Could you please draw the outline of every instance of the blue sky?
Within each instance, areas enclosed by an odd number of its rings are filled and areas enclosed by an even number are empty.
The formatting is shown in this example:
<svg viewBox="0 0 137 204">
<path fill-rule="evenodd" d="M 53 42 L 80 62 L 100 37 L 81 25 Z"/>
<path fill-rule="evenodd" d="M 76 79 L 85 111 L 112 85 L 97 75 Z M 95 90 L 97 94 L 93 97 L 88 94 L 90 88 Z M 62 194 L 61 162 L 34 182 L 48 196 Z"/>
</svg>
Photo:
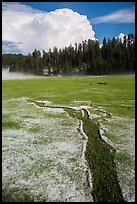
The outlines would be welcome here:
<svg viewBox="0 0 137 204">
<path fill-rule="evenodd" d="M 96 37 L 100 42 L 101 43 L 104 37 L 112 39 L 113 37 L 117 36 L 121 33 L 127 34 L 131 33 L 135 33 L 135 23 L 130 23 L 124 22 L 126 23 L 116 22 L 111 22 L 101 23 L 95 24 L 97 23 L 92 23 L 92 19 L 93 19 L 100 16 L 105 16 L 124 9 L 129 9 L 132 11 L 131 12 L 135 13 L 135 2 L 25 2 L 23 3 L 30 6 L 33 8 L 41 10 L 50 12 L 56 9 L 64 8 L 68 8 L 81 14 L 82 15 L 86 15 L 88 19 L 90 21 L 94 31 L 95 31 L 95 35 Z"/>
<path fill-rule="evenodd" d="M 2 53 L 21 53 L 25 54 L 30 53 L 35 49 L 44 50 L 48 51 L 49 48 L 53 48 L 55 46 L 59 48 L 72 44 L 77 43 L 89 38 L 93 40 L 98 39 L 100 44 L 102 43 L 104 37 L 112 39 L 114 37 L 118 37 L 120 33 L 127 34 L 131 33 L 135 34 L 135 2 L 2 2 Z"/>
</svg>

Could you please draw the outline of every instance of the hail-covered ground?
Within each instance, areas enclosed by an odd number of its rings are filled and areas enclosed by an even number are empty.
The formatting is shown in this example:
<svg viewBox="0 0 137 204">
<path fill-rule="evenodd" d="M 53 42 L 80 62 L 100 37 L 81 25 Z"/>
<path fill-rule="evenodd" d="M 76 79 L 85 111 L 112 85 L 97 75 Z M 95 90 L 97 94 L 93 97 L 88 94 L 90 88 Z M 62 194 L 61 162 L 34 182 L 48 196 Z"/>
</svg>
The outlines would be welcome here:
<svg viewBox="0 0 137 204">
<path fill-rule="evenodd" d="M 6 188 L 12 195 L 14 199 L 18 193 L 23 201 L 26 194 L 29 195 L 29 198 L 35 201 L 60 201 L 64 202 L 73 201 L 85 202 L 92 201 L 90 190 L 87 185 L 85 175 L 84 177 L 85 165 L 81 160 L 82 150 L 82 146 L 84 142 L 77 130 L 78 121 L 67 116 L 63 109 L 50 109 L 52 108 L 42 109 L 37 107 L 30 103 L 30 104 L 25 100 L 19 99 L 21 100 L 12 100 L 4 101 L 3 118 L 4 121 L 2 134 L 3 134 L 2 148 L 3 148 L 2 160 L 3 174 L 3 191 L 6 192 Z"/>
<path fill-rule="evenodd" d="M 13 99 L 8 100 L 3 100 L 2 148 L 3 152 L 2 157 L 2 181 L 4 194 L 10 195 L 12 199 L 24 201 L 26 199 L 33 201 L 43 201 L 50 202 L 54 201 L 65 202 L 94 202 L 91 193 L 91 186 L 88 185 L 85 172 L 88 168 L 83 160 L 82 161 L 83 148 L 85 141 L 83 137 L 77 132 L 78 120 L 70 117 L 62 108 L 52 108 L 52 103 L 46 100 L 44 104 L 51 105 L 51 107 L 38 107 L 33 103 L 28 101 L 28 98 Z M 134 132 L 135 128 L 133 119 L 118 117 L 112 115 L 109 119 L 102 120 L 102 116 L 105 117 L 107 113 L 100 107 L 91 106 L 91 101 L 72 101 L 71 107 L 76 109 L 85 108 L 91 113 L 90 118 L 96 118 L 100 121 L 102 134 L 102 138 L 112 144 L 116 150 L 116 155 L 115 160 L 117 168 L 118 177 L 125 200 L 129 202 L 135 201 L 135 150 L 134 146 L 135 142 L 135 137 Z"/>
</svg>

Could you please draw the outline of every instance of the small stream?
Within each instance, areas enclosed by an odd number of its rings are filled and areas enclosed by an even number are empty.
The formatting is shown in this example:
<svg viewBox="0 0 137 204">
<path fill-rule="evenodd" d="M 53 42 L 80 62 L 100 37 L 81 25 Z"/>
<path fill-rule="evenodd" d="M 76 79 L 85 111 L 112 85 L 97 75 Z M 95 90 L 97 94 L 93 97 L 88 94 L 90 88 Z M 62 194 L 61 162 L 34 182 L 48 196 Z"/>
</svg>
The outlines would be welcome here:
<svg viewBox="0 0 137 204">
<path fill-rule="evenodd" d="M 94 119 L 90 119 L 90 113 L 86 109 L 78 110 L 69 107 L 53 106 L 48 106 L 43 103 L 40 103 L 36 101 L 30 101 L 32 102 L 36 105 L 37 105 L 41 107 L 59 108 L 63 108 L 71 117 L 76 118 L 80 121 L 79 124 L 78 130 L 86 139 L 86 145 L 83 149 L 83 153 L 84 153 L 83 157 L 86 161 L 90 171 L 87 172 L 87 183 L 88 181 L 90 188 L 91 186 L 91 193 L 93 197 L 94 202 L 125 202 L 124 198 L 123 198 L 118 179 L 117 177 L 116 166 L 114 161 L 115 149 L 108 144 L 108 143 L 103 140 L 100 134 L 99 125 Z"/>
</svg>

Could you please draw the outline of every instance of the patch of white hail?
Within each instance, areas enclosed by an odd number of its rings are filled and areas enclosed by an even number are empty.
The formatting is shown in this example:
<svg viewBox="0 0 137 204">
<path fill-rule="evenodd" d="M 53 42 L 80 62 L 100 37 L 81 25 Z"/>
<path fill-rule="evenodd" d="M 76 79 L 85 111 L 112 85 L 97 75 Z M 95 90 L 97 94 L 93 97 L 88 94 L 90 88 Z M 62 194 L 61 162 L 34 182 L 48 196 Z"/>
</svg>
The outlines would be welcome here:
<svg viewBox="0 0 137 204">
<path fill-rule="evenodd" d="M 46 107 L 45 106 L 44 111 L 50 112 L 61 113 L 66 112 L 62 109 L 64 108 L 48 108 Z"/>
<path fill-rule="evenodd" d="M 59 113 L 63 113 L 66 112 L 62 109 L 64 108 L 58 107 L 53 107 L 55 106 L 51 107 L 46 107 L 47 104 L 47 106 L 51 105 L 51 102 L 49 101 L 35 101 L 39 103 L 43 103 L 44 110 L 43 108 L 43 110 L 47 112 Z M 41 108 L 41 106 L 40 106 L 35 103 L 32 104 L 35 106 Z"/>
<path fill-rule="evenodd" d="M 119 147 L 117 143 L 115 145 L 107 136 L 106 138 L 106 133 L 110 131 L 112 131 L 111 130 L 107 128 L 101 123 L 100 122 L 101 127 L 100 128 L 100 134 L 103 140 L 108 143 L 108 144 L 116 149 L 117 152 L 121 151 L 124 148 L 125 150 L 125 142 L 123 147 L 122 146 L 122 142 L 119 143 Z M 132 194 L 132 190 L 129 188 L 129 184 L 126 184 L 126 187 L 124 187 L 124 183 L 126 183 L 122 181 L 121 173 L 118 166 L 117 170 L 118 172 L 118 176 L 120 183 L 120 184 L 125 200 L 133 201 L 134 199 L 134 191 L 135 193 L 134 189 Z M 113 117 L 110 118 L 112 119 L 106 119 L 106 121 L 112 121 L 119 120 L 123 120 L 123 118 L 119 117 L 115 117 L 110 113 L 107 113 L 102 107 L 98 107 L 100 108 L 97 108 L 97 112 L 98 110 L 102 113 L 99 113 L 103 116 L 107 116 L 107 114 L 108 114 Z M 73 106 L 69 108 L 74 108 L 72 109 L 77 110 L 86 109 L 86 110 L 88 114 L 89 118 L 91 118 L 91 119 L 99 117 L 99 115 L 95 114 L 90 114 L 90 113 L 87 108 L 92 108 L 88 106 L 79 106 L 77 107 Z M 86 141 L 83 146 L 83 152 L 85 151 L 86 145 Z M 133 149 L 134 148 L 131 148 L 130 153 L 130 155 Z M 91 177 L 90 172 L 88 173 L 89 177 Z M 84 117 L 84 113 L 82 110 L 82 114 Z M 132 157 L 133 155 L 135 153 L 132 153 Z M 92 186 L 92 183 L 89 185 Z M 118 134 L 116 133 L 115 133 L 116 135 Z M 130 143 L 133 144 L 133 142 Z M 132 180 L 132 179 L 133 178 L 129 179 Z M 82 120 L 81 123 L 82 125 Z M 132 169 L 131 172 L 133 171 Z M 128 188 L 128 192 L 127 190 Z M 123 130 L 122 131 L 123 133 Z M 113 132 L 114 134 L 114 131 Z"/>
<path fill-rule="evenodd" d="M 107 124 L 103 125 L 102 123 L 101 126 L 101 134 L 107 133 L 108 137 L 110 132 L 113 136 L 111 139 L 111 141 L 103 136 L 103 139 L 107 140 L 110 145 L 115 148 L 116 152 L 116 156 L 115 159 L 117 174 L 119 182 L 123 195 L 124 199 L 128 202 L 134 202 L 135 200 L 135 119 L 126 118 L 117 116 L 113 116 L 109 119 L 107 119 Z M 122 157 L 122 159 L 119 158 Z"/>
<path fill-rule="evenodd" d="M 68 117 L 60 118 L 54 117 L 54 113 L 52 111 L 53 117 L 46 117 L 46 110 L 44 116 L 43 109 L 35 108 L 28 103 L 27 106 L 24 98 L 19 104 L 18 100 L 14 100 L 9 102 L 4 103 L 3 113 L 11 113 L 9 119 L 20 123 L 21 127 L 20 129 L 3 129 L 2 133 L 3 137 L 2 147 L 3 151 L 2 157 L 3 173 L 3 188 L 4 192 L 8 188 L 12 190 L 17 189 L 21 195 L 24 188 L 27 188 L 27 193 L 33 197 L 34 201 L 43 201 L 49 202 L 53 201 L 66 202 L 88 202 L 93 201 L 89 188 L 85 184 L 85 178 L 84 174 L 85 170 L 85 166 L 81 162 L 81 154 L 83 143 L 83 141 L 76 129 L 76 120 Z M 68 124 L 71 120 L 71 126 L 61 126 L 64 119 Z M 37 131 L 32 133 L 30 130 L 37 127 L 37 126 L 42 128 Z M 13 102 L 15 109 L 12 108 Z"/>
<path fill-rule="evenodd" d="M 92 177 L 90 169 L 88 166 L 88 163 L 85 157 L 86 147 L 87 149 L 88 136 L 84 133 L 83 128 L 83 122 L 81 119 L 79 122 L 79 128 L 80 132 L 82 135 L 84 139 L 83 149 L 81 158 L 82 160 L 83 165 L 85 165 L 85 174 L 89 183 L 91 190 L 93 188 L 92 179 Z M 84 116 L 84 112 L 82 109 L 82 116 Z"/>
<path fill-rule="evenodd" d="M 90 190 L 93 186 L 92 185 L 92 178 L 90 168 L 89 169 L 88 164 L 85 158 L 85 154 L 88 138 L 86 134 L 84 133 L 83 129 L 82 120 L 80 120 L 79 123 L 79 129 L 80 133 L 82 136 L 83 142 L 82 149 L 81 162 L 81 166 L 84 167 L 84 173 L 86 184 L 88 187 L 87 181 L 87 179 L 90 187 Z M 68 148 L 68 142 L 67 144 L 63 142 L 61 143 L 57 143 L 59 142 L 55 143 L 54 142 L 54 146 L 62 150 L 73 150 L 76 148 L 73 148 L 73 144 L 71 144 L 69 149 Z M 75 110 L 78 110 L 89 108 L 89 106 L 84 106 L 74 107 L 70 107 L 69 105 L 69 108 L 71 108 Z M 55 109 L 55 113 L 57 109 L 61 109 L 61 110 L 64 108 L 55 108 L 54 106 L 51 108 L 50 109 Z M 48 109 L 47 107 L 41 107 L 44 108 L 46 112 Z M 84 116 L 84 111 L 82 110 L 82 116 Z M 89 116 L 90 116 L 90 112 L 87 110 Z M 90 195 L 91 198 L 90 198 L 93 202 L 93 199 Z M 37 106 L 35 103 L 34 104 Z M 66 105 L 65 107 L 67 107 Z"/>
<path fill-rule="evenodd" d="M 68 117 L 62 118 L 57 118 L 57 114 L 58 110 L 54 107 L 52 112 L 53 118 L 48 118 L 45 107 L 42 109 L 44 113 L 36 105 L 37 109 L 29 103 L 29 98 L 25 98 L 7 100 L 3 98 L 3 107 L 2 112 L 9 116 L 9 120 L 19 122 L 22 126 L 22 128 L 16 130 L 11 128 L 2 130 L 2 148 L 3 152 L 2 157 L 2 166 L 3 174 L 2 178 L 3 188 L 19 189 L 28 188 L 27 192 L 34 197 L 34 201 L 44 200 L 48 202 L 54 201 L 73 202 L 92 202 L 94 198 L 90 195 L 90 191 L 85 185 L 85 173 L 86 169 L 84 157 L 84 153 L 86 146 L 86 139 L 83 134 L 80 137 L 76 130 L 77 129 L 76 125 L 67 126 L 63 126 L 62 123 L 65 119 L 67 125 L 70 121 L 75 125 L 77 120 Z M 116 164 L 119 182 L 123 193 L 124 199 L 128 202 L 135 202 L 135 163 L 134 165 L 135 157 L 135 120 L 127 118 L 112 116 L 111 118 L 106 120 L 105 124 L 101 124 L 101 132 L 102 138 L 112 145 L 115 144 L 116 154 L 125 154 L 131 156 L 131 163 L 128 164 L 122 159 L 120 163 L 117 159 Z M 35 133 L 30 133 L 30 129 L 37 126 L 41 127 L 41 130 Z M 74 107 L 73 108 L 78 110 L 85 108 L 92 107 L 88 106 Z M 109 133 L 112 133 L 114 138 L 109 138 Z M 79 124 L 82 133 L 82 120 Z M 51 105 L 50 101 L 45 101 L 45 104 Z M 90 118 L 93 119 L 93 114 L 88 113 Z M 93 181 L 89 171 L 88 174 L 91 178 L 88 180 Z M 104 109 L 100 111 L 105 115 L 105 111 Z M 121 128 L 118 126 L 113 126 L 121 124 Z M 82 111 L 83 117 L 85 113 Z M 100 109 L 96 108 L 97 112 Z M 106 139 L 106 132 L 108 137 Z M 74 160 L 73 163 L 69 161 Z"/>
<path fill-rule="evenodd" d="M 22 97 L 15 100 L 26 102 L 31 99 L 28 97 Z M 12 101 L 14 100 L 12 99 L 11 99 Z"/>
<path fill-rule="evenodd" d="M 101 138 L 112 147 L 115 149 L 115 147 L 114 143 L 105 136 L 101 134 Z"/>
<path fill-rule="evenodd" d="M 115 149 L 117 154 L 123 154 L 123 153 L 130 157 L 131 155 L 132 165 L 131 162 L 129 167 L 126 162 L 126 166 L 125 167 L 124 160 L 120 163 L 116 160 L 117 171 L 119 183 L 123 194 L 124 199 L 128 202 L 134 202 L 135 198 L 135 162 L 134 164 L 135 158 L 135 146 L 134 148 L 135 140 L 135 120 L 133 119 L 125 118 L 116 116 L 112 116 L 112 114 L 107 112 L 99 106 L 99 110 L 103 113 L 102 116 L 106 116 L 108 114 L 112 117 L 111 118 L 105 120 L 114 124 L 117 123 L 123 125 L 123 128 L 121 129 L 117 127 L 118 128 L 113 129 L 112 126 L 107 127 L 106 125 L 102 124 L 102 121 L 100 124 L 100 134 L 102 139 Z M 111 132 L 117 137 L 117 143 L 116 141 L 114 142 L 107 137 L 106 138 L 106 133 L 108 133 Z M 92 119 L 93 117 L 87 109 L 88 117 Z M 126 126 L 126 129 L 124 129 L 124 126 Z M 124 164 L 124 170 L 123 168 L 122 164 L 123 166 Z M 128 178 L 127 180 L 127 176 L 128 174 Z"/>
<path fill-rule="evenodd" d="M 90 117 L 90 119 L 92 119 L 100 117 L 100 115 L 96 114 L 91 114 Z"/>
<path fill-rule="evenodd" d="M 81 103 L 79 104 L 84 103 L 90 103 L 90 104 L 94 102 L 92 102 L 87 100 L 85 101 L 74 100 L 73 103 Z"/>
</svg>

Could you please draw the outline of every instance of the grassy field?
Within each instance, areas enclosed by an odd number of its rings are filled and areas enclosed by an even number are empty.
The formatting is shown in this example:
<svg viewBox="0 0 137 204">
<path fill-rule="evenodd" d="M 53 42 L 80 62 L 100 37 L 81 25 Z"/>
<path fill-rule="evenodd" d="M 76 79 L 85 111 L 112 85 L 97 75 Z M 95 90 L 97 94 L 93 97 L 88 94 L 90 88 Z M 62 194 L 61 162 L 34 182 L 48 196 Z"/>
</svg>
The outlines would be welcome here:
<svg viewBox="0 0 137 204">
<path fill-rule="evenodd" d="M 135 166 L 135 105 L 135 75 L 126 76 L 111 76 L 89 77 L 56 77 L 14 80 L 2 80 L 2 87 L 2 148 L 3 152 L 2 156 L 3 174 L 2 178 L 3 184 L 3 201 L 62 201 L 66 202 L 81 201 L 85 202 L 94 201 L 99 198 L 101 202 L 105 201 L 107 195 L 103 195 L 96 190 L 91 193 L 91 188 L 97 187 L 93 184 L 100 182 L 101 174 L 99 172 L 100 178 L 94 177 L 94 171 L 91 171 L 92 181 L 93 187 L 89 186 L 86 180 L 86 173 L 88 166 L 81 158 L 83 146 L 85 141 L 77 130 L 79 122 L 80 116 L 72 117 L 68 113 L 63 107 L 69 107 L 80 111 L 85 107 L 90 113 L 90 120 L 100 124 L 103 138 L 110 142 L 115 149 L 114 160 L 116 167 L 117 176 L 124 200 L 129 202 L 135 200 L 135 180 L 134 176 Z M 91 151 L 95 146 L 100 149 L 102 144 L 91 139 L 87 145 L 87 150 L 86 155 L 91 154 L 93 159 L 96 153 Z M 43 107 L 38 106 L 30 101 L 44 101 L 46 105 Z M 92 132 L 91 123 L 89 123 L 89 128 L 84 130 L 88 136 L 88 131 Z M 105 170 L 107 175 L 110 171 Z M 98 155 L 98 162 L 101 159 Z M 97 172 L 101 171 L 99 167 Z"/>
</svg>

